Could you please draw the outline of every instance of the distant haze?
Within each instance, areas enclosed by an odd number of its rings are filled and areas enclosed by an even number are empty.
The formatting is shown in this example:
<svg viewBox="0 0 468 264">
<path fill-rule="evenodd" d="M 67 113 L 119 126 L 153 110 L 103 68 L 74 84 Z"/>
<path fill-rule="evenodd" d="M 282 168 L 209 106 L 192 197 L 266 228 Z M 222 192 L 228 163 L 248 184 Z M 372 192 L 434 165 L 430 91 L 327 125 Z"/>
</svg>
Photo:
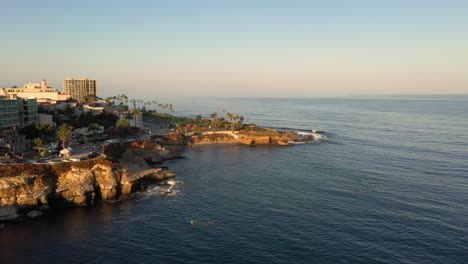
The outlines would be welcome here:
<svg viewBox="0 0 468 264">
<path fill-rule="evenodd" d="M 62 89 L 62 80 L 68 77 L 78 78 L 85 77 L 98 80 L 99 93 L 103 96 L 119 93 L 125 93 L 136 97 L 179 96 L 302 97 L 342 96 L 368 94 L 468 94 L 468 1 L 342 1 L 303 1 L 251 0 L 229 1 L 210 0 L 162 1 L 31 1 L 5 1 L 2 5 L 0 76 L 0 87 L 8 87 L 46 79 L 49 86 Z"/>
</svg>

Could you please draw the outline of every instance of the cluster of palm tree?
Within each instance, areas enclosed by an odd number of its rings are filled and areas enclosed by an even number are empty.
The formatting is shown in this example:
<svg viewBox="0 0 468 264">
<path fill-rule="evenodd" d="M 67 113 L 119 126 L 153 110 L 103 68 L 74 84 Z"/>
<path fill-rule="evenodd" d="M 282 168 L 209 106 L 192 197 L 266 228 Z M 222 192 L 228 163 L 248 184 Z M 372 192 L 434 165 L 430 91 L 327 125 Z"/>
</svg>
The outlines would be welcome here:
<svg viewBox="0 0 468 264">
<path fill-rule="evenodd" d="M 226 116 L 230 119 L 231 123 L 243 122 L 244 120 L 244 116 L 235 115 L 229 112 L 228 113 L 227 111 Z"/>
<path fill-rule="evenodd" d="M 227 112 L 224 108 L 222 111 L 230 121 L 232 123 L 243 122 L 245 118 L 241 115 L 234 115 L 233 113 Z M 209 114 L 210 118 L 214 120 L 218 117 L 218 113 L 214 112 L 214 113 Z"/>
<path fill-rule="evenodd" d="M 66 147 L 67 142 L 69 142 L 71 138 L 72 134 L 73 127 L 66 123 L 62 123 L 59 127 L 57 131 L 57 135 L 60 140 L 61 142 L 62 140 L 62 148 L 65 149 Z M 89 125 L 88 129 L 93 132 L 93 139 L 96 139 L 97 133 L 99 130 L 100 125 L 96 123 L 93 123 Z M 40 147 L 42 142 L 36 141 L 36 138 L 34 141 L 36 147 Z"/>
<path fill-rule="evenodd" d="M 227 112 L 224 108 L 222 111 L 224 115 L 225 114 L 226 118 L 222 117 L 218 117 L 218 113 L 216 112 L 209 114 L 209 116 L 211 119 L 211 126 L 216 129 L 221 128 L 228 128 L 233 129 L 235 130 L 240 129 L 244 126 L 243 122 L 245 118 L 241 115 L 234 115 L 233 113 Z M 229 122 L 225 119 L 228 118 Z"/>
<path fill-rule="evenodd" d="M 87 103 L 98 102 L 96 101 L 101 100 L 103 99 L 95 95 L 91 94 L 88 94 L 90 95 L 86 95 L 84 98 L 84 101 Z"/>
<path fill-rule="evenodd" d="M 105 103 L 108 105 L 120 105 L 129 107 L 129 104 L 132 104 L 134 111 L 135 109 L 138 111 L 143 111 L 143 109 L 154 107 L 158 107 L 160 108 L 167 109 L 171 112 L 175 112 L 172 104 L 165 104 L 159 103 L 156 101 L 148 101 L 137 99 L 130 99 L 127 95 L 123 94 L 114 96 L 105 99 Z"/>
</svg>

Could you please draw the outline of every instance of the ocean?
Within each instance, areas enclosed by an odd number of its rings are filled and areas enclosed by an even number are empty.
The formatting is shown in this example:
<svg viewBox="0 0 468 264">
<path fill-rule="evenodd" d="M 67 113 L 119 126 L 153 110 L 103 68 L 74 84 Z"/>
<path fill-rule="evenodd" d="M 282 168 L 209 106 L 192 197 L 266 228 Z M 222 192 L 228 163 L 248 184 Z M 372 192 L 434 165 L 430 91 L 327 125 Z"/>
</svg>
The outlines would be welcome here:
<svg viewBox="0 0 468 264">
<path fill-rule="evenodd" d="M 34 220 L 0 229 L 0 263 L 415 263 L 468 263 L 468 97 L 444 96 L 397 97 L 376 98 L 298 99 L 279 99 L 173 98 L 176 115 L 205 115 L 223 109 L 246 116 L 246 122 L 281 129 L 309 132 L 314 129 L 323 137 L 312 143 L 288 147 L 242 146 L 222 145 L 196 147 L 186 151 L 186 158 L 165 163 L 178 174 L 174 181 L 156 186 L 132 199 L 113 203 L 101 202 L 94 207 L 68 209 Z M 163 198 L 159 194 L 170 187 L 174 190 L 172 195 Z"/>
</svg>

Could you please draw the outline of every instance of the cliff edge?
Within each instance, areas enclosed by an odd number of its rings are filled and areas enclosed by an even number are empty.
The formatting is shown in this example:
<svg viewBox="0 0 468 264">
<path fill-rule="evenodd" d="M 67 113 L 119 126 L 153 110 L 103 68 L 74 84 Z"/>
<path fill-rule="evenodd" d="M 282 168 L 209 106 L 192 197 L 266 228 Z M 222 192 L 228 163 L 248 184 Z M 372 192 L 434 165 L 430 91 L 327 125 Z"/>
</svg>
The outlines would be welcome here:
<svg viewBox="0 0 468 264">
<path fill-rule="evenodd" d="M 31 218 L 41 215 L 43 211 L 55 208 L 60 208 L 74 206 L 88 206 L 93 204 L 98 200 L 113 200 L 130 196 L 135 192 L 145 190 L 147 186 L 175 176 L 175 172 L 161 168 L 153 168 L 150 164 L 159 163 L 169 159 L 180 157 L 180 151 L 171 151 L 154 142 L 153 138 L 147 140 L 112 144 L 105 147 L 103 151 L 103 157 L 97 159 L 75 162 L 65 162 L 53 164 L 17 164 L 0 166 L 0 221 L 17 220 L 26 216 Z"/>
</svg>

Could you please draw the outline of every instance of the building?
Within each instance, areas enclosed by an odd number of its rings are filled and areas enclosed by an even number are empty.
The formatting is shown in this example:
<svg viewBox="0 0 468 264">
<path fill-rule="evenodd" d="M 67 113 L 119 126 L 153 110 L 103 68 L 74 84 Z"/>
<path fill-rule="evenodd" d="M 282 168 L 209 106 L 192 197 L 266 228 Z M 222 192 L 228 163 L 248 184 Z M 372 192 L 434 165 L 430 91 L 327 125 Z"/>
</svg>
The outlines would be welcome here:
<svg viewBox="0 0 468 264">
<path fill-rule="evenodd" d="M 8 149 L 10 151 L 14 153 L 21 153 L 25 151 L 30 150 L 32 146 L 32 142 L 30 140 L 26 140 L 25 136 L 18 134 L 18 130 L 11 128 L 7 129 L 0 129 L 0 148 Z"/>
<path fill-rule="evenodd" d="M 96 80 L 90 80 L 86 78 L 72 79 L 74 78 L 68 78 L 63 81 L 63 91 L 68 94 L 70 94 L 71 98 L 76 100 L 80 102 L 86 101 L 86 97 L 90 95 L 97 96 L 97 84 Z"/>
<path fill-rule="evenodd" d="M 72 153 L 70 149 L 64 148 L 66 149 L 62 149 L 59 153 L 61 157 L 70 157 L 71 154 L 72 156 Z"/>
<path fill-rule="evenodd" d="M 20 107 L 19 101 L 13 96 L 9 97 L 0 97 L 0 129 L 4 128 L 21 126 Z"/>
<path fill-rule="evenodd" d="M 63 111 L 67 109 L 68 108 L 76 108 L 77 104 L 76 102 L 60 102 L 56 104 L 42 104 L 41 107 L 44 111 L 49 112 Z"/>
<path fill-rule="evenodd" d="M 37 102 L 43 104 L 55 104 L 61 101 L 66 101 L 70 99 L 70 94 L 63 93 L 54 88 L 48 87 L 44 79 L 41 84 L 37 83 L 29 83 L 24 85 L 23 88 L 4 88 L 0 89 L 0 96 L 16 95 L 17 97 L 28 98 L 36 98 Z"/>
<path fill-rule="evenodd" d="M 130 127 L 143 128 L 143 119 L 142 114 L 141 112 L 137 113 L 132 113 L 132 111 L 121 111 L 117 112 L 117 111 L 113 113 L 117 116 L 118 116 L 119 120 L 123 120 L 123 119 L 127 120 L 130 126 Z"/>
<path fill-rule="evenodd" d="M 0 129 L 3 128 L 25 126 L 39 122 L 38 121 L 38 107 L 37 102 L 35 98 L 21 98 L 14 95 L 10 95 L 6 96 L 0 96 Z"/>
<path fill-rule="evenodd" d="M 36 98 L 30 98 L 26 99 L 17 97 L 14 95 L 9 95 L 7 96 L 0 96 L 0 148 L 7 149 L 15 153 L 21 153 L 31 148 L 31 141 L 26 140 L 24 136 L 18 134 L 17 127 L 25 126 L 39 122 L 38 121 L 38 108 Z"/>
<path fill-rule="evenodd" d="M 37 100 L 34 98 L 18 98 L 19 104 L 20 104 L 20 108 L 21 126 L 25 126 L 38 123 L 38 107 Z"/>
<path fill-rule="evenodd" d="M 38 115 L 38 123 L 41 124 L 47 124 L 53 127 L 56 127 L 56 122 L 54 122 L 53 116 L 52 114 L 40 113 Z"/>
</svg>

